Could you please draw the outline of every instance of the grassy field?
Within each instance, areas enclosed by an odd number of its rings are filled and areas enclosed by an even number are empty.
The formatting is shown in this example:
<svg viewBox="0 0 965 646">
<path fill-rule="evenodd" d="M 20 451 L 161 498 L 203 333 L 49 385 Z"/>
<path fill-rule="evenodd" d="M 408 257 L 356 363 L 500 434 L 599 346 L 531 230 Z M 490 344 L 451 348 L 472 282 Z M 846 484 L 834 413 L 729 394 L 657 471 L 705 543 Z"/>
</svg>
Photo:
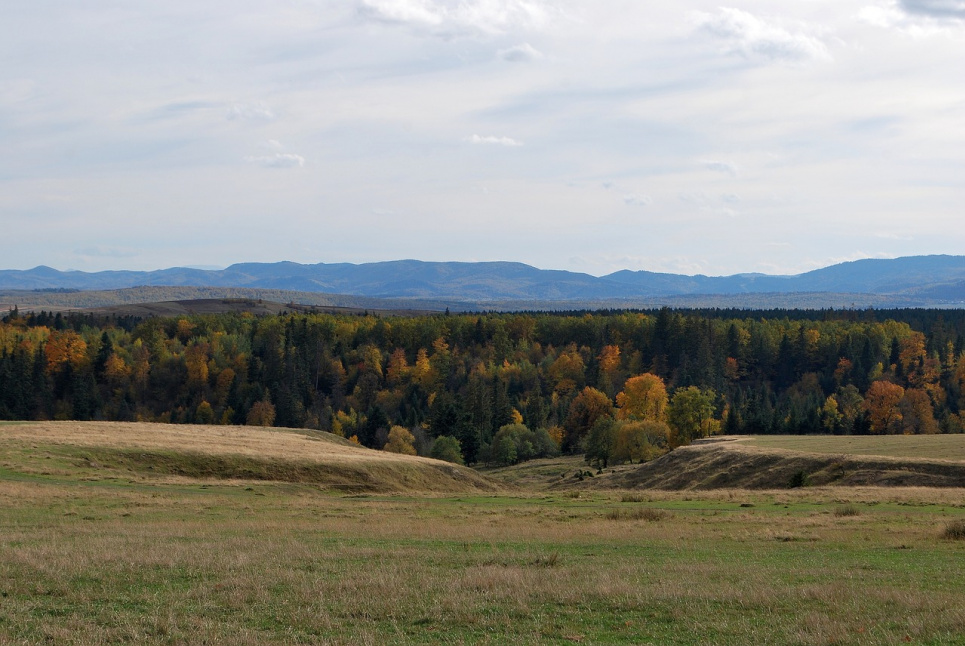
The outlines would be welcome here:
<svg viewBox="0 0 965 646">
<path fill-rule="evenodd" d="M 754 436 L 740 442 L 759 447 L 829 454 L 871 455 L 904 458 L 915 458 L 960 461 L 965 461 L 965 435 L 885 435 L 883 436 Z"/>
<path fill-rule="evenodd" d="M 24 432 L 25 426 L 0 427 L 0 644 L 386 644 L 649 644 L 965 644 L 965 541 L 942 537 L 947 527 L 965 521 L 965 496 L 960 489 L 804 489 L 777 491 L 523 493 L 507 490 L 485 493 L 405 495 L 345 494 L 324 484 L 171 475 L 136 460 L 91 467 L 92 439 L 85 446 L 63 429 L 46 436 Z M 218 448 L 168 455 L 225 455 L 224 440 L 209 440 Z M 87 439 L 105 430 L 77 429 Z M 279 442 L 299 441 L 274 432 Z"/>
</svg>

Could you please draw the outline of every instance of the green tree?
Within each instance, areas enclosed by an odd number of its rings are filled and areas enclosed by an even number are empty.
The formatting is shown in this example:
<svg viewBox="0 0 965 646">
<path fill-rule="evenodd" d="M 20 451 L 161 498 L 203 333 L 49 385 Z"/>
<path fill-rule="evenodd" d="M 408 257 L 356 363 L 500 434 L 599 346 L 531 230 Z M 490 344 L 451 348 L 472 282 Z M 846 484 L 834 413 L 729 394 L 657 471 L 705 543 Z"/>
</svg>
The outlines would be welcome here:
<svg viewBox="0 0 965 646">
<path fill-rule="evenodd" d="M 668 424 L 671 430 L 670 446 L 674 447 L 688 444 L 694 439 L 707 436 L 719 431 L 720 422 L 714 418 L 716 393 L 710 389 L 702 389 L 694 386 L 676 390 L 670 401 L 667 411 Z"/>
<path fill-rule="evenodd" d="M 436 459 L 459 464 L 464 463 L 459 440 L 454 437 L 448 436 L 441 436 L 436 438 L 432 445 L 430 452 L 430 457 Z"/>
<path fill-rule="evenodd" d="M 208 425 L 215 423 L 215 415 L 212 406 L 207 401 L 203 400 L 198 406 L 195 412 L 195 423 Z"/>
<path fill-rule="evenodd" d="M 666 423 L 649 420 L 644 421 L 624 422 L 619 425 L 617 431 L 616 442 L 611 456 L 614 462 L 645 462 L 663 454 L 666 450 L 671 431 Z"/>
<path fill-rule="evenodd" d="M 510 435 L 501 435 L 497 433 L 494 439 L 492 450 L 492 460 L 495 464 L 504 466 L 515 464 L 518 460 L 518 453 L 516 444 Z"/>
<path fill-rule="evenodd" d="M 585 459 L 587 463 L 597 465 L 605 469 L 612 458 L 616 445 L 619 423 L 609 416 L 602 416 L 595 421 L 587 436 L 586 441 Z"/>
</svg>

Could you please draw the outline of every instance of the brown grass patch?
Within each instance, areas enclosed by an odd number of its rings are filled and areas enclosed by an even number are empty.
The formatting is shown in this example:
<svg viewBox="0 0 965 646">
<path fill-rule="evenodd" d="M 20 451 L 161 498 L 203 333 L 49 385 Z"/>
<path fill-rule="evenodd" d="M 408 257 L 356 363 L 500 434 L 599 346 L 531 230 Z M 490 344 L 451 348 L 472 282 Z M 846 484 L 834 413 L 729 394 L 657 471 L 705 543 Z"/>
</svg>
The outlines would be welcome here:
<svg viewBox="0 0 965 646">
<path fill-rule="evenodd" d="M 840 517 L 852 517 L 860 515 L 860 510 L 857 506 L 848 504 L 836 507 L 833 511 L 833 515 Z"/>
<path fill-rule="evenodd" d="M 941 535 L 943 539 L 950 540 L 965 540 L 965 521 L 962 520 L 958 520 L 947 523 Z"/>
<path fill-rule="evenodd" d="M 680 447 L 661 457 L 602 478 L 587 479 L 577 485 L 568 481 L 559 482 L 556 487 L 574 487 L 598 489 L 666 489 L 689 490 L 728 489 L 775 489 L 792 487 L 831 486 L 846 487 L 865 486 L 965 488 L 965 462 L 907 457 L 847 456 L 804 452 L 782 448 L 765 448 L 742 442 L 718 442 Z"/>
<path fill-rule="evenodd" d="M 66 460 L 75 476 L 77 469 L 86 470 L 88 478 L 129 477 L 133 474 L 153 480 L 160 478 L 219 479 L 316 483 L 346 491 L 396 491 L 443 492 L 496 491 L 500 487 L 471 469 L 436 460 L 367 449 L 328 433 L 303 430 L 253 427 L 101 422 L 42 422 L 0 426 L 0 448 L 23 451 L 19 459 L 8 455 L 7 468 L 25 473 L 44 475 L 69 475 L 51 469 L 43 453 Z"/>
<path fill-rule="evenodd" d="M 663 520 L 671 515 L 667 512 L 662 510 L 646 507 L 640 507 L 629 509 L 613 509 L 606 512 L 605 517 L 609 520 L 625 521 L 628 520 L 642 520 L 650 522 L 655 522 Z"/>
</svg>

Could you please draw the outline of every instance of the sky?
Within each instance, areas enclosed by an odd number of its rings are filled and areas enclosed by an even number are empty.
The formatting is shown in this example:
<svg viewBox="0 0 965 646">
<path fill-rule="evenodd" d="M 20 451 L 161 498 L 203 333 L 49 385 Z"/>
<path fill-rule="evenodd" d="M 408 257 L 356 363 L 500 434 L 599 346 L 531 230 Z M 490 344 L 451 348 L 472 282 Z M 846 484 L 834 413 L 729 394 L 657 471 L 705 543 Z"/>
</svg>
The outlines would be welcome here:
<svg viewBox="0 0 965 646">
<path fill-rule="evenodd" d="M 5 3 L 0 22 L 0 270 L 48 265 L 61 270 L 155 269 L 179 266 L 222 267 L 238 262 L 358 263 L 411 258 L 430 261 L 511 261 L 601 275 L 623 269 L 714 275 L 748 272 L 794 274 L 848 260 L 965 252 L 965 0 L 743 0 L 651 2 L 624 0 L 35 0 Z"/>
</svg>

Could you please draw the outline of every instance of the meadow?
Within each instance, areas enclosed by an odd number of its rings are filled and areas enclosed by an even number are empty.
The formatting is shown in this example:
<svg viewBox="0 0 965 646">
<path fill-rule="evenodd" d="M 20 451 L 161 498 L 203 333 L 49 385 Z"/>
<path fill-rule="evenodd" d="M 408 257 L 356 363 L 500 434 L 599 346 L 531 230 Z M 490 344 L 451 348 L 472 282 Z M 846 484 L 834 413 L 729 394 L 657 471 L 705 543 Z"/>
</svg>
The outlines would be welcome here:
<svg viewBox="0 0 965 646">
<path fill-rule="evenodd" d="M 756 436 L 741 441 L 751 446 L 828 454 L 869 455 L 902 458 L 914 458 L 948 460 L 961 462 L 965 460 L 965 442 L 960 434 L 927 436 L 921 435 L 854 435 L 845 437 L 828 435 L 785 436 Z"/>
<path fill-rule="evenodd" d="M 952 531 L 965 521 L 965 497 L 960 489 L 892 488 L 810 488 L 764 491 L 721 490 L 698 492 L 539 490 L 503 485 L 489 492 L 475 486 L 453 493 L 433 492 L 431 483 L 392 493 L 346 490 L 322 482 L 188 476 L 177 472 L 177 456 L 228 454 L 224 438 L 213 442 L 221 449 L 166 448 L 169 464 L 92 457 L 94 431 L 24 433 L 28 426 L 0 425 L 0 644 L 383 644 L 619 644 L 965 644 L 965 543 Z M 272 431 L 281 444 L 307 441 L 301 436 Z"/>
</svg>

